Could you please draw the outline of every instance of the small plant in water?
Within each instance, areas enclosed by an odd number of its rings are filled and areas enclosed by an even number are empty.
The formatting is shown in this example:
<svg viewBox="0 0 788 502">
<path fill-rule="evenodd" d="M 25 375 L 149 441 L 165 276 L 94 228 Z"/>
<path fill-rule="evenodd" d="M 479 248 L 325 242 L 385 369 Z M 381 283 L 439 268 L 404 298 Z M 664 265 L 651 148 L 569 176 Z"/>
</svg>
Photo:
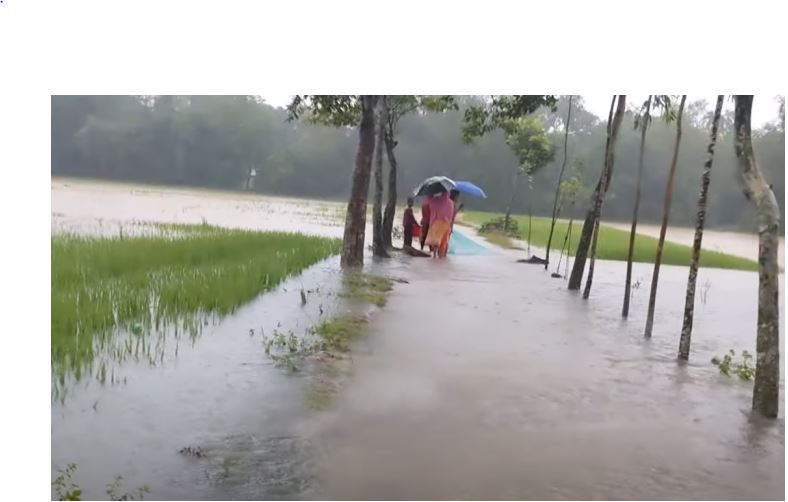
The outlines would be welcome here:
<svg viewBox="0 0 788 502">
<path fill-rule="evenodd" d="M 700 295 L 701 303 L 705 305 L 707 301 L 707 297 L 711 284 L 709 280 L 706 280 L 701 287 Z"/>
<path fill-rule="evenodd" d="M 721 358 L 715 357 L 710 361 L 719 368 L 720 373 L 726 376 L 737 375 L 740 379 L 748 381 L 753 379 L 755 372 L 755 367 L 752 356 L 748 351 L 743 350 L 741 354 L 741 360 L 734 360 L 736 352 L 732 349 Z"/>
<path fill-rule="evenodd" d="M 58 476 L 53 480 L 52 484 L 57 500 L 66 501 L 77 501 L 82 500 L 82 489 L 72 481 L 72 476 L 76 470 L 76 464 L 70 463 L 63 469 L 58 470 Z M 145 485 L 134 490 L 130 493 L 128 492 L 122 493 L 120 492 L 123 479 L 122 476 L 116 476 L 115 480 L 111 483 L 107 485 L 106 493 L 111 501 L 121 501 L 142 500 L 146 494 L 150 492 L 149 486 Z"/>
<path fill-rule="evenodd" d="M 81 490 L 71 479 L 72 475 L 76 469 L 76 464 L 70 463 L 63 469 L 58 470 L 58 476 L 53 480 L 52 485 L 54 489 L 57 500 L 64 501 L 74 501 L 81 500 Z"/>
<path fill-rule="evenodd" d="M 121 485 L 123 480 L 122 476 L 116 476 L 115 480 L 107 486 L 106 492 L 109 497 L 109 500 L 114 501 L 123 501 L 142 500 L 146 494 L 150 491 L 149 487 L 145 485 L 136 489 L 130 493 L 120 493 Z"/>
</svg>

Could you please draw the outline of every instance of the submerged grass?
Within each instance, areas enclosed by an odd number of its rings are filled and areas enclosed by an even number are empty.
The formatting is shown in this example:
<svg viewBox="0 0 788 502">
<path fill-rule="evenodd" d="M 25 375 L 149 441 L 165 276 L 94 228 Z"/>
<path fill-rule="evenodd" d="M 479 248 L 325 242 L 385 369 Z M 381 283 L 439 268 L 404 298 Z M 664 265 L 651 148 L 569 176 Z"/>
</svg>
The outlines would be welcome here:
<svg viewBox="0 0 788 502">
<path fill-rule="evenodd" d="M 505 249 L 517 249 L 514 243 L 510 237 L 502 233 L 494 231 L 490 231 L 482 234 L 486 241 L 494 245 L 501 247 Z"/>
<path fill-rule="evenodd" d="M 629 232 L 601 225 L 596 256 L 601 259 L 626 261 L 629 244 Z M 700 263 L 702 267 L 757 271 L 759 265 L 755 261 L 710 250 L 701 250 Z M 664 245 L 662 263 L 668 265 L 689 266 L 691 259 L 692 247 L 667 241 Z M 658 239 L 637 233 L 632 261 L 648 263 L 654 263 Z M 532 217 L 531 244 L 537 246 L 546 246 L 551 222 L 550 218 Z M 492 213 L 478 212 L 468 212 L 463 214 L 463 221 L 477 226 L 484 222 L 501 215 Z M 568 221 L 558 220 L 555 227 L 552 246 L 559 251 L 568 228 Z M 572 239 L 569 254 L 574 255 L 584 221 L 574 221 L 572 227 Z M 517 221 L 521 239 L 528 237 L 528 216 L 511 216 Z"/>
<path fill-rule="evenodd" d="M 393 281 L 386 277 L 368 274 L 353 272 L 346 275 L 343 279 L 343 290 L 340 294 L 341 297 L 357 299 L 370 302 L 379 307 L 385 306 L 387 299 L 387 293 L 391 291 L 393 287 Z"/>
<path fill-rule="evenodd" d="M 339 251 L 341 243 L 337 240 L 288 233 L 248 231 L 203 225 L 159 225 L 160 235 L 104 238 L 57 234 L 51 239 L 52 262 L 51 289 L 52 306 L 51 327 L 51 354 L 53 367 L 63 376 L 68 373 L 78 376 L 93 361 L 97 348 L 97 341 L 104 341 L 118 330 L 128 330 L 134 338 L 139 338 L 161 325 L 195 314 L 228 314 L 260 293 L 272 288 L 287 277 Z"/>
</svg>

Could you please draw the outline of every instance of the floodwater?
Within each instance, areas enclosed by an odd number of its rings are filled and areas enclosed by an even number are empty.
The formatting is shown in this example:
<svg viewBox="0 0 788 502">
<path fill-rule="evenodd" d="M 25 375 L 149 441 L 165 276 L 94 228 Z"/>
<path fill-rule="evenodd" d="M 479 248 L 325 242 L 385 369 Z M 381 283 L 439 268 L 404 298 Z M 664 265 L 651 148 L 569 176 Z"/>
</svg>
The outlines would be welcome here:
<svg viewBox="0 0 788 502">
<path fill-rule="evenodd" d="M 721 376 L 709 359 L 730 349 L 754 351 L 757 304 L 757 274 L 715 269 L 701 269 L 691 363 L 683 366 L 675 362 L 687 269 L 662 267 L 654 336 L 647 342 L 642 337 L 651 266 L 636 263 L 630 320 L 619 319 L 624 267 L 618 262 L 598 262 L 591 298 L 586 302 L 539 266 L 515 263 L 522 253 L 494 249 L 463 229 L 458 229 L 453 254 L 445 261 L 400 257 L 377 264 L 368 259 L 369 269 L 408 280 L 396 285 L 384 309 L 372 308 L 366 337 L 354 347 L 348 375 L 328 409 L 317 412 L 306 406 L 310 372 L 289 373 L 264 356 L 261 336 L 277 328 L 301 332 L 325 316 L 361 307 L 337 299 L 337 258 L 327 259 L 248 304 L 229 317 L 207 324 L 194 342 L 182 343 L 177 356 L 170 351 L 160 364 L 127 362 L 117 369 L 125 383 L 105 386 L 89 378 L 74 384 L 63 404 L 52 403 L 52 472 L 70 462 L 78 464 L 75 478 L 87 498 L 105 498 L 104 486 L 121 474 L 126 490 L 148 483 L 153 499 L 784 499 L 784 400 L 778 421 L 750 419 L 751 384 Z M 274 215 L 302 209 L 286 219 L 296 228 L 313 217 L 303 203 L 185 192 L 130 194 L 130 188 L 62 187 L 53 185 L 53 229 L 95 231 L 97 217 L 122 227 L 129 219 L 190 222 L 280 229 Z M 329 233 L 336 227 L 311 220 L 306 229 Z M 180 455 L 186 445 L 204 449 L 204 458 Z M 300 288 L 313 292 L 305 307 L 300 306 Z M 100 201 L 84 199 L 92 191 L 106 194 Z M 784 315 L 781 311 L 781 337 L 784 341 Z M 198 206 L 184 213 L 184 205 Z"/>
</svg>

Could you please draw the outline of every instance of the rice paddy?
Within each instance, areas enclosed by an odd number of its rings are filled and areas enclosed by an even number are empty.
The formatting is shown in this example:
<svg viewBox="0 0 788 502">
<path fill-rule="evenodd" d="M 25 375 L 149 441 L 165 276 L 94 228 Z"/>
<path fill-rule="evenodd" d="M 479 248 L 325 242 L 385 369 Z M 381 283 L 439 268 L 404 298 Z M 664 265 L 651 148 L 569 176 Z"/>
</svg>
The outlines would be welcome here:
<svg viewBox="0 0 788 502">
<path fill-rule="evenodd" d="M 157 233 L 127 237 L 119 236 L 107 238 L 71 235 L 53 235 L 51 241 L 52 270 L 51 281 L 51 355 L 53 370 L 62 384 L 68 375 L 79 379 L 84 372 L 93 370 L 93 361 L 98 352 L 110 350 L 118 358 L 151 352 L 149 345 L 162 342 L 147 336 L 167 326 L 196 335 L 207 317 L 226 315 L 286 278 L 339 251 L 339 240 L 289 233 L 249 231 L 202 225 L 155 225 Z M 110 378 L 104 363 L 95 371 L 100 380 Z"/>
<path fill-rule="evenodd" d="M 597 250 L 598 259 L 626 261 L 629 247 L 629 232 L 601 224 Z M 759 265 L 754 261 L 749 259 L 708 250 L 701 250 L 700 263 L 702 267 L 756 271 Z M 689 266 L 691 259 L 692 247 L 667 241 L 663 250 L 662 263 L 668 265 Z M 654 263 L 658 239 L 638 233 L 636 238 L 632 261 L 648 263 Z M 540 217 L 532 217 L 531 245 L 546 247 L 551 222 L 550 218 Z M 551 248 L 551 253 L 559 253 L 569 226 L 567 220 L 558 220 L 555 226 Z M 477 226 L 500 215 L 482 212 L 461 213 L 463 221 Z M 569 247 L 569 254 L 574 256 L 583 224 L 582 220 L 573 222 L 571 232 L 571 243 Z M 528 235 L 529 220 L 527 216 L 513 215 L 512 219 L 517 221 L 520 238 L 526 239 Z"/>
</svg>

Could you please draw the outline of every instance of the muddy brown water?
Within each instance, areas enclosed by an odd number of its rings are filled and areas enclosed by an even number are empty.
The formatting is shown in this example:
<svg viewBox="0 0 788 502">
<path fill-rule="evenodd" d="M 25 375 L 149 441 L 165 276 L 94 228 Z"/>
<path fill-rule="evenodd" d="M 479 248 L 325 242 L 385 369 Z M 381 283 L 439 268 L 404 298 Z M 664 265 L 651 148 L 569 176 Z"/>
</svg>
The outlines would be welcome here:
<svg viewBox="0 0 788 502">
<path fill-rule="evenodd" d="M 271 363 L 262 350 L 261 330 L 292 329 L 298 333 L 319 320 L 321 303 L 327 317 L 354 307 L 337 298 L 337 258 L 326 260 L 244 306 L 233 315 L 206 325 L 198 339 L 181 343 L 177 357 L 170 350 L 159 365 L 129 361 L 115 368 L 125 383 L 108 386 L 88 378 L 72 384 L 65 402 L 52 404 L 52 475 L 69 461 L 78 464 L 75 479 L 88 498 L 106 498 L 105 485 L 121 474 L 127 489 L 148 483 L 152 499 L 783 499 L 784 495 L 784 401 L 777 421 L 750 419 L 751 384 L 723 377 L 708 360 L 730 349 L 754 351 L 757 274 L 703 268 L 698 285 L 707 284 L 704 303 L 699 297 L 690 364 L 675 363 L 687 270 L 677 267 L 662 267 L 654 337 L 646 342 L 642 337 L 651 266 L 635 263 L 634 276 L 642 284 L 634 290 L 629 321 L 619 319 L 624 267 L 618 262 L 598 262 L 592 297 L 586 302 L 539 266 L 514 263 L 519 254 L 491 249 L 484 255 L 456 255 L 443 262 L 403 257 L 380 263 L 368 260 L 370 270 L 407 279 L 409 284 L 397 284 L 384 309 L 373 309 L 366 337 L 353 348 L 352 373 L 326 411 L 315 411 L 307 407 L 305 374 L 292 375 Z M 86 209 L 73 210 L 53 190 L 53 211 L 75 228 L 96 218 Z M 187 445 L 203 448 L 205 457 L 182 456 L 178 451 Z M 300 287 L 316 291 L 301 308 Z M 257 212 L 252 204 L 246 225 L 255 226 Z M 217 211 L 233 222 L 233 210 Z M 175 196 L 162 195 L 166 207 Z"/>
</svg>

